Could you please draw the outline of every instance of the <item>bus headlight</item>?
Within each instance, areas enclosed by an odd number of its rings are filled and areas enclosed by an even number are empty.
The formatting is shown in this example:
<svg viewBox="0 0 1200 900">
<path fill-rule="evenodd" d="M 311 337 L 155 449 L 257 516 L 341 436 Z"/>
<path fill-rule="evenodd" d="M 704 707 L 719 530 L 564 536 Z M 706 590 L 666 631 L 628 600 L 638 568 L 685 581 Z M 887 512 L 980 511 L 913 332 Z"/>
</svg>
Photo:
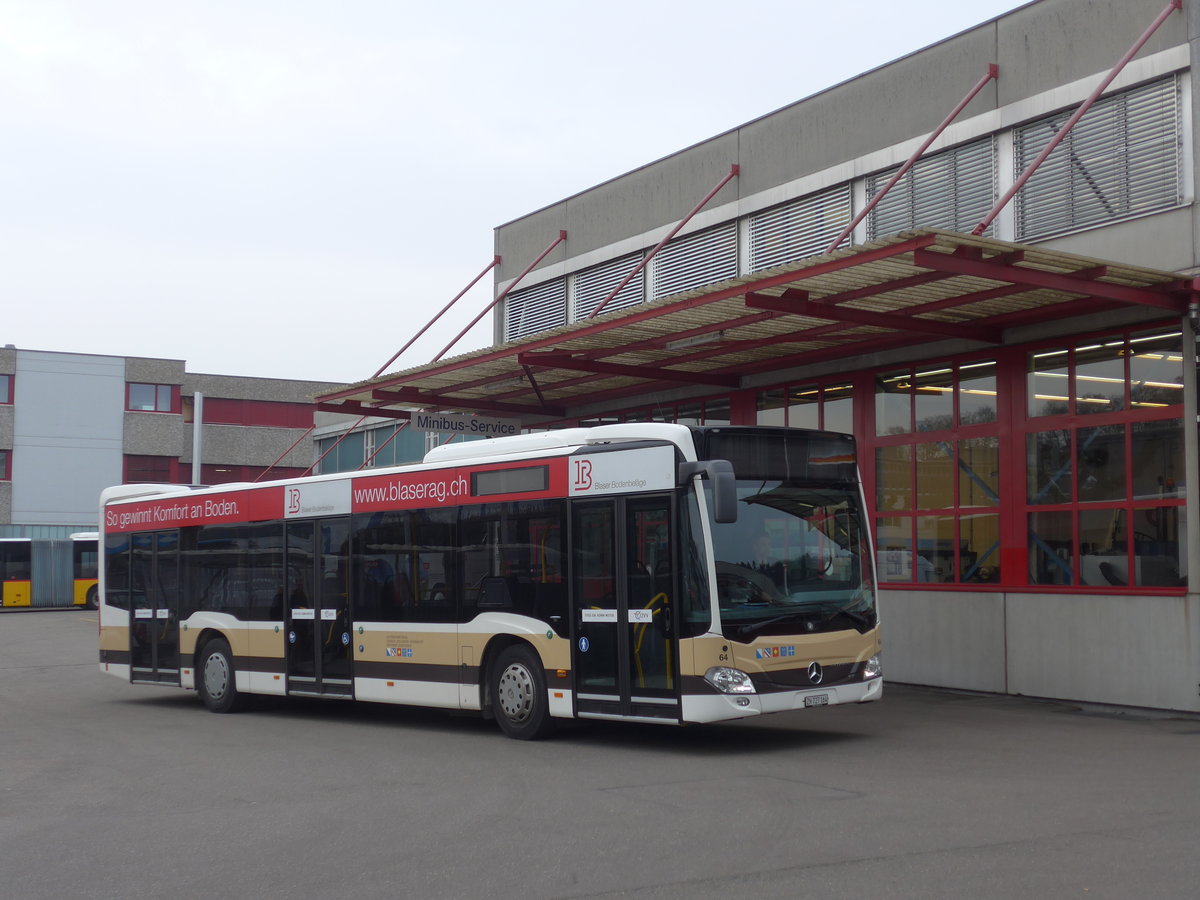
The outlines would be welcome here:
<svg viewBox="0 0 1200 900">
<path fill-rule="evenodd" d="M 875 655 L 868 659 L 864 665 L 862 671 L 862 676 L 863 680 L 867 680 L 881 676 L 882 670 L 881 659 L 879 655 Z"/>
<path fill-rule="evenodd" d="M 705 675 L 705 680 L 719 691 L 728 694 L 734 694 L 755 693 L 755 689 L 749 675 L 741 670 L 728 667 L 719 666 L 708 669 Z"/>
</svg>

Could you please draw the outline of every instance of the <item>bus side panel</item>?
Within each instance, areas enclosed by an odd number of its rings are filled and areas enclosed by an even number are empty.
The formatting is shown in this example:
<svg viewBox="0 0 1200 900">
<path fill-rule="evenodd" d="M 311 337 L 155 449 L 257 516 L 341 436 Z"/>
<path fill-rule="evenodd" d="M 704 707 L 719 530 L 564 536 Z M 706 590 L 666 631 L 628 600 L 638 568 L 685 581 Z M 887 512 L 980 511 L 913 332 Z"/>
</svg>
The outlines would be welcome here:
<svg viewBox="0 0 1200 900">
<path fill-rule="evenodd" d="M 479 709 L 480 685 L 485 693 L 490 689 L 487 680 L 488 674 L 479 668 L 494 647 L 493 641 L 500 636 L 510 636 L 520 638 L 530 645 L 540 657 L 548 694 L 548 707 L 551 717 L 574 718 L 574 700 L 570 641 L 556 634 L 546 623 L 534 618 L 510 613 L 482 613 L 469 623 L 460 627 L 459 650 L 464 672 L 472 673 L 471 685 L 464 685 L 464 702 L 470 692 L 471 705 L 464 704 L 464 708 Z"/>
<path fill-rule="evenodd" d="M 98 583 L 95 579 L 78 579 L 74 581 L 73 596 L 73 605 L 82 606 L 86 605 L 88 591 Z"/>
<path fill-rule="evenodd" d="M 30 605 L 31 599 L 31 581 L 4 581 L 3 586 L 3 607 L 26 607 Z"/>
<path fill-rule="evenodd" d="M 183 622 L 180 629 L 181 687 L 195 689 L 197 676 L 195 656 L 201 636 L 207 641 L 214 634 L 226 639 L 232 653 L 237 689 L 242 692 L 281 695 L 286 694 L 285 667 L 285 639 L 281 622 L 244 622 L 228 614 L 204 611 L 194 613 Z"/>
<path fill-rule="evenodd" d="M 460 672 L 457 629 L 452 625 L 435 625 L 412 622 L 390 623 L 354 623 L 354 666 L 356 699 L 453 709 L 461 708 L 459 681 L 465 676 Z"/>
<path fill-rule="evenodd" d="M 101 672 L 129 681 L 131 677 L 130 652 L 129 613 L 124 610 L 102 606 L 100 614 L 99 643 L 99 667 Z"/>
<path fill-rule="evenodd" d="M 248 671 L 249 692 L 258 694 L 286 695 L 286 638 L 282 623 L 259 621 L 247 623 L 247 656 L 245 660 Z"/>
</svg>

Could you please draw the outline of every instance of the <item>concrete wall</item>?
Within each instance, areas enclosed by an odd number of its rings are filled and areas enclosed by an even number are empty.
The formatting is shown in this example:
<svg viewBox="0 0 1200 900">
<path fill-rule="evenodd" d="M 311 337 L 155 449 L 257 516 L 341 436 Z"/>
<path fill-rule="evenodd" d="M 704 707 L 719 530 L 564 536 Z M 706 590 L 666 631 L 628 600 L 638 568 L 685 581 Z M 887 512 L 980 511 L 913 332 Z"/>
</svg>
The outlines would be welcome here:
<svg viewBox="0 0 1200 900">
<path fill-rule="evenodd" d="M 1089 702 L 1200 712 L 1200 640 L 1195 623 L 1200 622 L 1200 596 L 1142 596 L 885 590 L 880 599 L 884 631 L 885 677 L 908 683 Z"/>
<path fill-rule="evenodd" d="M 18 350 L 14 397 L 11 521 L 33 525 L 74 525 L 96 521 L 99 491 L 122 480 L 122 415 L 125 393 L 125 366 L 122 358 Z"/>
</svg>

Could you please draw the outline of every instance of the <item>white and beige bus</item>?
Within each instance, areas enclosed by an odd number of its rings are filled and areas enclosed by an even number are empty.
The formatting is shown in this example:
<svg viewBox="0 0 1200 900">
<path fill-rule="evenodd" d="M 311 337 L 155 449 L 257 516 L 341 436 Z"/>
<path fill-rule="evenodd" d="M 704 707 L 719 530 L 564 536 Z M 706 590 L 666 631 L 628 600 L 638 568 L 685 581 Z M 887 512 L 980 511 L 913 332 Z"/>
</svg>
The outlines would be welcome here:
<svg viewBox="0 0 1200 900">
<path fill-rule="evenodd" d="M 215 488 L 131 485 L 107 489 L 102 496 L 100 669 L 125 680 L 194 688 L 211 711 L 230 712 L 254 694 L 354 699 L 480 711 L 514 738 L 542 737 L 558 718 L 580 717 L 681 724 L 713 722 L 793 709 L 878 699 L 882 691 L 873 563 L 850 436 L 788 429 L 632 423 L 560 430 L 435 448 L 420 465 Z"/>
</svg>

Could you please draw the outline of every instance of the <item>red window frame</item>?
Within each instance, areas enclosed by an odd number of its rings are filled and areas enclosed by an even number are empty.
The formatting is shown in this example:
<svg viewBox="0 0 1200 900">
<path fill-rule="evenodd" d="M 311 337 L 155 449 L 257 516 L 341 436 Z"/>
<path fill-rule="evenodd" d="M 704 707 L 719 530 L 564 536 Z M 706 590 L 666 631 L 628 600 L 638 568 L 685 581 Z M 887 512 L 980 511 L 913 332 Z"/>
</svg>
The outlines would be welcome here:
<svg viewBox="0 0 1200 900">
<path fill-rule="evenodd" d="M 137 412 L 181 414 L 181 389 L 179 385 L 169 385 L 140 382 L 126 382 L 126 400 L 125 405 L 126 411 Z M 148 409 L 143 406 L 134 406 L 132 396 L 135 388 L 150 387 L 154 389 L 155 400 L 153 409 Z"/>
<path fill-rule="evenodd" d="M 880 587 L 899 588 L 918 586 L 923 589 L 993 589 L 1008 579 L 1009 571 L 1004 562 L 1005 534 L 1005 462 L 1012 454 L 1007 446 L 1010 391 L 1005 390 L 1003 373 L 1010 364 L 1011 354 L 995 351 L 903 364 L 871 371 L 868 378 L 857 379 L 855 414 L 859 462 L 876 545 Z M 987 489 L 976 492 L 998 494 L 995 504 L 975 503 L 963 498 L 963 472 L 972 473 L 970 464 L 961 462 L 965 441 L 995 441 L 997 470 L 994 488 L 977 478 Z M 995 416 L 988 421 L 964 422 L 963 387 L 979 377 L 973 370 L 986 363 L 994 363 Z M 919 457 L 930 448 L 939 448 L 952 473 L 950 487 L 940 493 L 950 501 L 940 506 L 922 505 L 922 484 L 932 462 Z M 950 394 L 949 416 L 943 427 L 930 427 L 937 419 L 921 420 L 919 382 L 930 375 L 940 384 L 937 392 Z M 908 495 L 896 508 L 881 507 L 879 467 L 889 465 L 885 453 L 899 449 L 891 463 L 907 469 L 906 481 L 895 484 Z M 890 378 L 899 381 L 899 390 L 885 394 L 907 406 L 897 430 L 880 435 L 879 385 Z M 965 546 L 965 531 L 976 518 L 994 516 L 997 539 L 989 544 Z M 895 523 L 886 540 L 881 530 L 886 520 Z M 927 536 L 932 525 L 936 536 L 932 547 Z"/>
<path fill-rule="evenodd" d="M 1170 510 L 1176 510 L 1176 529 L 1187 502 L 1177 485 L 1185 482 L 1182 459 L 1179 472 L 1160 472 L 1158 496 L 1136 493 L 1143 474 L 1135 470 L 1135 438 L 1138 425 L 1178 422 L 1180 443 L 1185 429 L 1182 383 L 1174 391 L 1160 390 L 1156 399 L 1168 400 L 1177 395 L 1178 403 L 1145 403 L 1134 397 L 1133 361 L 1137 356 L 1134 339 L 1155 331 L 1180 332 L 1177 322 L 1165 322 L 1105 331 L 1086 342 L 1047 341 L 1027 346 L 1022 368 L 1029 370 L 1038 351 L 1065 350 L 1065 395 L 1061 411 L 1033 416 L 1027 409 L 1030 390 L 1024 377 L 1019 387 L 1022 410 L 1019 441 L 1027 448 L 1025 478 L 1014 486 L 1013 494 L 1018 498 L 1014 527 L 1024 539 L 1022 562 L 1030 588 L 1044 590 L 1157 593 L 1181 593 L 1187 588 L 1162 571 L 1164 563 L 1138 551 L 1169 542 Z M 1039 435 L 1054 435 L 1067 446 L 1060 465 L 1067 496 L 1055 502 L 1040 502 L 1030 478 L 1036 476 Z M 1122 345 L 1110 352 L 1109 369 L 1124 372 L 1118 409 L 1091 413 L 1083 403 L 1105 405 L 1085 397 L 1089 388 L 1079 383 L 1085 379 L 1108 387 L 1100 392 L 1116 398 L 1113 378 L 1080 374 L 1080 369 L 1096 364 L 1080 358 L 1087 351 Z M 1084 473 L 1090 453 L 1102 453 L 1105 460 L 1115 453 L 1121 458 L 1121 495 L 1088 499 L 1089 476 Z M 1084 519 L 1106 522 L 1115 547 L 1106 550 L 1094 541 L 1095 527 L 1085 530 Z M 1054 519 L 1069 523 L 1069 534 L 1061 533 L 1057 548 L 1047 542 L 1038 518 L 1048 525 Z M 1048 569 L 1057 569 L 1062 582 L 1040 580 Z M 1139 523 L 1150 523 L 1157 534 L 1139 532 Z M 1108 437 L 1107 445 L 1089 446 L 1095 436 Z M 1117 467 L 1106 467 L 1110 477 Z M 1187 346 L 1181 334 L 1180 348 Z"/>
</svg>

